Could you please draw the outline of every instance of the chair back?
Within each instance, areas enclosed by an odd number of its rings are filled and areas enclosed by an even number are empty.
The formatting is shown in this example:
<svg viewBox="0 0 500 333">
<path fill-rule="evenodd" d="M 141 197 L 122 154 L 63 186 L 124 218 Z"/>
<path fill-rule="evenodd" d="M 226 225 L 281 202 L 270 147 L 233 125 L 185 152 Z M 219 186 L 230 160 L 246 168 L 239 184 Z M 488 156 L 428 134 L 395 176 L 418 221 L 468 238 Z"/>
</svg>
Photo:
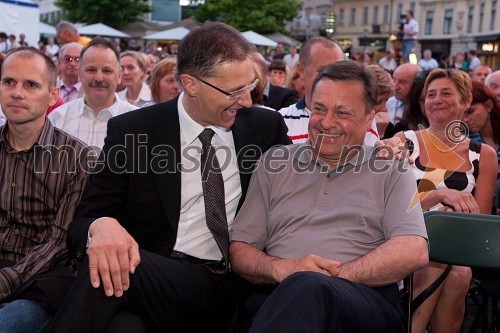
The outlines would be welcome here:
<svg viewBox="0 0 500 333">
<path fill-rule="evenodd" d="M 429 255 L 430 261 L 471 267 L 500 269 L 500 216 L 481 214 L 476 214 L 453 212 L 434 211 L 424 213 L 425 222 L 427 230 L 430 250 Z"/>
</svg>

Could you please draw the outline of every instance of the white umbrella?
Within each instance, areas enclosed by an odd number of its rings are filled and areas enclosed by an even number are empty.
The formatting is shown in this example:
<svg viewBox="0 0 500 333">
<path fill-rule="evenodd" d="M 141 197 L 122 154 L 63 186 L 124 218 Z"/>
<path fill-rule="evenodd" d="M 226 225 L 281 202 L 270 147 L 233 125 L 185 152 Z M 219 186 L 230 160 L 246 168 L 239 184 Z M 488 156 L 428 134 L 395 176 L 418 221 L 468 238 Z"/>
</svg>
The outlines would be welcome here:
<svg viewBox="0 0 500 333">
<path fill-rule="evenodd" d="M 143 39 L 156 40 L 182 40 L 190 31 L 190 30 L 184 27 L 177 27 L 175 28 L 166 30 L 144 36 Z"/>
<path fill-rule="evenodd" d="M 84 35 L 89 35 L 111 37 L 130 38 L 131 36 L 127 34 L 106 25 L 102 23 L 95 23 L 97 24 L 86 25 L 88 26 L 79 27 L 78 30 L 79 34 Z"/>
<path fill-rule="evenodd" d="M 55 27 L 50 25 L 43 22 L 39 22 L 39 33 L 40 35 L 51 36 L 55 36 L 57 35 Z"/>
<path fill-rule="evenodd" d="M 268 38 L 253 31 L 249 30 L 250 31 L 243 32 L 242 35 L 249 41 L 254 45 L 267 46 L 273 47 L 278 46 L 276 42 Z"/>
</svg>

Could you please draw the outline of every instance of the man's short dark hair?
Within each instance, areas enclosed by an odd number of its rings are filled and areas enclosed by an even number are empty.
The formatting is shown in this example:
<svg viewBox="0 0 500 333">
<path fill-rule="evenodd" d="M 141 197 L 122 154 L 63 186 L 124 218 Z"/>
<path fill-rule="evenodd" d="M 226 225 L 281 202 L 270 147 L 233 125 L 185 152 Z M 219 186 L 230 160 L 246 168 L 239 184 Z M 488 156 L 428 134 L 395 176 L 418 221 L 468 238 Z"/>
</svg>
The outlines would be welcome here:
<svg viewBox="0 0 500 333">
<path fill-rule="evenodd" d="M 120 68 L 119 61 L 119 54 L 117 50 L 112 42 L 104 38 L 100 37 L 96 37 L 91 40 L 91 41 L 87 46 L 83 48 L 80 54 L 79 67 L 81 67 L 83 57 L 86 51 L 91 47 L 98 47 L 112 50 L 115 55 L 118 66 L 118 68 Z"/>
<path fill-rule="evenodd" d="M 320 71 L 313 84 L 312 91 L 314 91 L 318 82 L 324 79 L 328 79 L 334 81 L 356 81 L 361 82 L 364 88 L 363 99 L 366 107 L 365 112 L 368 114 L 377 103 L 379 91 L 378 90 L 377 80 L 375 74 L 361 63 L 354 61 L 341 61 L 339 62 L 332 63 L 326 66 Z"/>
<path fill-rule="evenodd" d="M 252 52 L 256 51 L 256 48 L 248 41 L 243 36 L 239 31 L 226 24 L 218 22 L 205 22 L 201 27 L 195 28 L 181 41 L 178 47 L 177 64 L 178 74 L 188 74 L 201 77 L 215 77 L 219 75 L 216 70 L 217 65 L 239 61 L 243 61 L 249 58 Z"/>
<path fill-rule="evenodd" d="M 24 53 L 19 55 L 23 58 L 30 59 L 37 55 L 41 57 L 44 61 L 46 65 L 47 73 L 46 77 L 48 84 L 50 90 L 55 87 L 57 79 L 57 71 L 56 66 L 52 59 L 44 53 L 37 49 L 33 47 L 29 47 L 23 46 L 10 50 L 7 54 L 2 64 L 2 68 L 8 58 L 14 54 L 20 53 Z M 2 71 L 0 68 L 0 74 Z"/>
</svg>

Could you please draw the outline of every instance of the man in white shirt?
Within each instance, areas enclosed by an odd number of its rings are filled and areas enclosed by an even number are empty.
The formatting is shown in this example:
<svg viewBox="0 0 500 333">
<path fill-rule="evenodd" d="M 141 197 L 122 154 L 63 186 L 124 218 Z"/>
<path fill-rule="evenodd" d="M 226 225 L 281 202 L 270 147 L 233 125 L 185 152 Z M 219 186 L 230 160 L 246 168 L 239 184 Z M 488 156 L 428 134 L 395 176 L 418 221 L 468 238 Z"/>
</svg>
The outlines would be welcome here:
<svg viewBox="0 0 500 333">
<path fill-rule="evenodd" d="M 414 47 L 415 41 L 418 37 L 419 29 L 419 24 L 414 18 L 413 11 L 409 10 L 406 13 L 407 23 L 404 24 L 403 31 L 403 59 L 406 63 L 409 59 L 409 55 L 412 51 Z"/>
<path fill-rule="evenodd" d="M 307 141 L 308 137 L 308 126 L 311 113 L 311 101 L 312 87 L 314 80 L 321 69 L 328 64 L 344 60 L 344 54 L 341 48 L 334 42 L 328 38 L 320 37 L 313 37 L 308 40 L 302 45 L 299 56 L 299 61 L 297 64 L 297 72 L 304 81 L 305 91 L 305 97 L 294 104 L 280 110 L 279 111 L 283 117 L 288 128 L 288 134 L 294 143 L 302 143 Z M 373 121 L 372 128 L 367 133 L 365 139 L 365 144 L 372 145 L 379 139 L 375 121 Z"/>
<path fill-rule="evenodd" d="M 429 49 L 425 49 L 423 53 L 423 58 L 418 61 L 418 65 L 423 69 L 421 70 L 431 70 L 433 69 L 438 68 L 439 64 L 437 62 L 433 57 L 432 59 L 432 51 Z"/>
<path fill-rule="evenodd" d="M 78 63 L 81 51 L 83 47 L 80 43 L 72 42 L 63 45 L 60 49 L 58 55 L 58 69 L 61 81 L 60 88 L 60 95 L 63 100 L 66 103 L 83 96 L 83 91 L 81 88 L 82 85 L 79 78 Z"/>
<path fill-rule="evenodd" d="M 469 72 L 470 72 L 476 69 L 481 63 L 480 59 L 477 56 L 477 54 L 475 50 L 471 50 L 467 53 L 467 57 L 469 61 L 469 66 L 468 68 Z"/>
<path fill-rule="evenodd" d="M 108 120 L 113 117 L 136 109 L 136 107 L 117 97 L 116 88 L 121 79 L 121 72 L 117 52 L 109 41 L 96 37 L 87 48 L 83 49 L 79 61 L 79 72 L 84 92 L 84 96 L 63 105 L 51 112 L 48 117 L 52 121 L 53 125 L 78 138 L 99 152 L 103 147 L 106 134 Z"/>
<path fill-rule="evenodd" d="M 386 53 L 386 54 L 387 55 L 380 59 L 379 64 L 383 69 L 392 74 L 397 67 L 397 64 L 394 58 L 396 52 L 392 49 L 388 49 Z"/>
<path fill-rule="evenodd" d="M 289 68 L 290 69 L 291 69 L 295 66 L 299 59 L 299 54 L 297 53 L 297 49 L 295 45 L 292 45 L 290 48 L 290 53 L 285 55 L 283 59 L 287 64 Z"/>
</svg>

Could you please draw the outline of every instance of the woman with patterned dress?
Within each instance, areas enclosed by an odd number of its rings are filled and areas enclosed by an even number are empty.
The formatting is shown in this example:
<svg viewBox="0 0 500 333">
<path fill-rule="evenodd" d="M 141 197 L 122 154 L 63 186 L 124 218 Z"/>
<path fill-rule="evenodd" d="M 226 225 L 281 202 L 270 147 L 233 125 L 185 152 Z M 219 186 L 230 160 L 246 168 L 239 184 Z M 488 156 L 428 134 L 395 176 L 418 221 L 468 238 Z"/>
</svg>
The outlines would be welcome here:
<svg viewBox="0 0 500 333">
<path fill-rule="evenodd" d="M 417 178 L 418 192 L 415 197 L 415 203 L 419 200 L 423 210 L 442 210 L 489 214 L 491 210 L 496 172 L 496 153 L 490 146 L 472 141 L 463 134 L 462 116 L 470 106 L 472 99 L 472 83 L 470 78 L 464 71 L 436 69 L 429 74 L 425 84 L 425 114 L 429 122 L 429 128 L 418 131 L 408 131 L 398 134 L 400 139 L 407 142 L 414 163 L 412 167 Z M 429 324 L 433 333 L 460 332 L 465 309 L 465 300 L 472 274 L 469 267 L 453 266 L 442 284 L 414 313 L 412 319 L 412 333 L 423 333 Z M 414 296 L 418 295 L 430 285 L 444 272 L 446 265 L 432 262 L 414 274 Z"/>
</svg>

